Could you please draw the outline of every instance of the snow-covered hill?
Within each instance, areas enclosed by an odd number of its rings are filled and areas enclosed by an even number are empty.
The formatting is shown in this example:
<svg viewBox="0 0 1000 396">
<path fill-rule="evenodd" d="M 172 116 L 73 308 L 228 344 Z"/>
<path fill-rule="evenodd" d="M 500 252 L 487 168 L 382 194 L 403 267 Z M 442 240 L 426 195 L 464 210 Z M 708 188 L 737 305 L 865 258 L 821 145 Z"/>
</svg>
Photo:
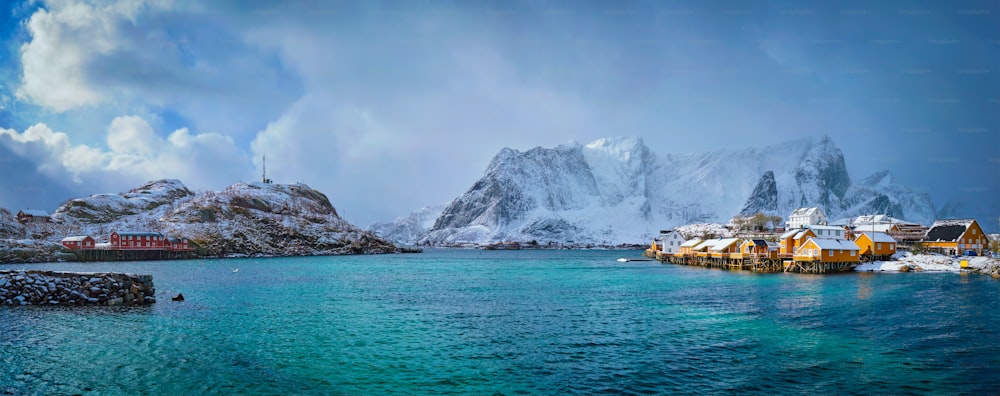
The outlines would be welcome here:
<svg viewBox="0 0 1000 396">
<path fill-rule="evenodd" d="M 156 231 L 172 237 L 185 237 L 195 242 L 203 253 L 210 255 L 272 255 L 276 256 L 395 252 L 394 245 L 344 221 L 325 195 L 303 184 L 236 183 L 219 192 L 192 193 L 179 180 L 158 180 L 121 194 L 99 194 L 67 201 L 52 216 L 54 223 L 29 227 L 33 238 L 54 241 L 70 235 L 91 235 L 99 242 L 107 242 L 111 231 Z"/>
<path fill-rule="evenodd" d="M 771 146 L 690 154 L 655 155 L 639 138 L 615 138 L 601 139 L 586 145 L 573 143 L 550 148 L 535 148 L 525 152 L 504 148 L 495 157 L 480 180 L 446 207 L 420 240 L 434 244 L 469 242 L 523 241 L 612 244 L 645 242 L 663 229 L 694 223 L 724 223 L 735 214 L 760 212 L 785 216 L 799 206 L 821 206 L 830 218 L 869 213 L 874 210 L 887 210 L 894 216 L 917 222 L 931 222 L 934 218 L 934 209 L 929 197 L 894 183 L 888 172 L 880 172 L 855 184 L 851 182 L 842 153 L 829 136 L 821 139 L 802 139 Z M 381 227 L 382 236 L 398 240 L 388 227 Z M 412 226 L 406 236 L 412 239 Z"/>
</svg>

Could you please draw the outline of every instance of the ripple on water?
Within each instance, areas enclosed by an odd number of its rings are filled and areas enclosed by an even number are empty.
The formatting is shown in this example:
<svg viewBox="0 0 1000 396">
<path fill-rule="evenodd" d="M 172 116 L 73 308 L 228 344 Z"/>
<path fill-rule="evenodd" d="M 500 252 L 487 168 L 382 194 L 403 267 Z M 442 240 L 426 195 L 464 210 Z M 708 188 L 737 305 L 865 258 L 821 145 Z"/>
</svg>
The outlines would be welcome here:
<svg viewBox="0 0 1000 396">
<path fill-rule="evenodd" d="M 623 266 L 614 262 L 621 252 L 525 252 L 431 251 L 422 255 L 179 262 L 121 263 L 132 272 L 152 273 L 161 293 L 183 292 L 189 300 L 179 304 L 165 300 L 144 310 L 0 308 L 0 393 L 243 394 L 406 394 L 703 393 L 981 393 L 1000 388 L 1000 382 L 993 374 L 1000 363 L 996 350 L 1000 319 L 996 310 L 979 310 L 982 301 L 1000 301 L 996 284 L 930 274 L 903 276 L 856 274 L 837 276 L 760 275 L 649 263 Z"/>
</svg>

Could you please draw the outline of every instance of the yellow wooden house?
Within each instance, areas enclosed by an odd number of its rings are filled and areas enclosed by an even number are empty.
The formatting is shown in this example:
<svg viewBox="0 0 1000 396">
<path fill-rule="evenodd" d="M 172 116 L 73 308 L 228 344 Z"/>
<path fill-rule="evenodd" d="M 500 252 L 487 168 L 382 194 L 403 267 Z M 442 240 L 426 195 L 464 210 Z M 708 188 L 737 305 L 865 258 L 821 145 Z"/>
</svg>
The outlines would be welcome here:
<svg viewBox="0 0 1000 396">
<path fill-rule="evenodd" d="M 879 232 L 863 232 L 856 234 L 855 242 L 859 248 L 861 256 L 870 257 L 876 259 L 885 259 L 895 254 L 897 242 L 893 237 L 885 233 Z"/>
<path fill-rule="evenodd" d="M 946 254 L 966 254 L 973 251 L 976 255 L 982 255 L 989 243 L 988 239 L 975 219 L 953 219 L 951 220 L 938 220 L 928 230 L 922 243 L 925 247 Z"/>
<path fill-rule="evenodd" d="M 793 261 L 808 262 L 839 263 L 856 263 L 860 262 L 859 246 L 852 241 L 839 239 L 810 238 L 800 246 L 793 256 Z"/>
<path fill-rule="evenodd" d="M 709 248 L 710 253 L 712 258 L 728 258 L 730 254 L 739 252 L 740 242 L 740 238 L 725 238 L 717 241 L 713 246 Z"/>
<path fill-rule="evenodd" d="M 688 240 L 681 244 L 677 254 L 674 255 L 693 255 L 694 251 L 694 248 L 703 242 L 703 240 L 699 238 L 693 238 Z"/>
<path fill-rule="evenodd" d="M 777 258 L 778 250 L 776 244 L 772 243 L 770 244 L 766 241 L 762 239 L 747 239 L 742 242 L 740 246 L 740 252 L 743 258 L 753 257 L 768 258 Z"/>
<path fill-rule="evenodd" d="M 809 229 L 793 229 L 786 232 L 780 236 L 779 241 L 780 244 L 779 249 L 779 254 L 787 256 L 793 255 L 804 242 L 810 238 L 816 237 L 816 233 Z"/>
</svg>

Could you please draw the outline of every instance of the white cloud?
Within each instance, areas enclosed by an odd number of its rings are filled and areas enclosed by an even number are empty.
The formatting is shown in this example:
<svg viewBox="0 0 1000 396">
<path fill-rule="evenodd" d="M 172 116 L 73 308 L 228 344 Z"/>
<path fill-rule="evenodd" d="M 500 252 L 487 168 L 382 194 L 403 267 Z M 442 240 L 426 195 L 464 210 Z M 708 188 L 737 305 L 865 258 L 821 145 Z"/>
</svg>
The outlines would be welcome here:
<svg viewBox="0 0 1000 396">
<path fill-rule="evenodd" d="M 120 45 L 119 25 L 124 21 L 133 19 L 141 6 L 140 2 L 124 1 L 103 5 L 65 1 L 58 1 L 48 4 L 48 9 L 42 8 L 35 12 L 27 23 L 28 30 L 32 37 L 31 41 L 22 45 L 20 50 L 23 70 L 22 84 L 17 91 L 17 96 L 56 111 L 60 112 L 79 107 L 97 104 L 108 99 L 103 92 L 89 80 L 86 71 L 87 64 L 97 55 L 110 53 Z"/>
<path fill-rule="evenodd" d="M 186 128 L 175 131 L 166 139 L 159 138 L 143 117 L 124 116 L 113 119 L 107 133 L 108 150 L 82 144 L 74 145 L 66 133 L 52 131 L 46 124 L 37 124 L 20 133 L 9 129 L 0 129 L 0 141 L 15 153 L 36 163 L 39 171 L 56 180 L 70 180 L 79 184 L 86 183 L 111 191 L 126 189 L 144 181 L 163 178 L 178 178 L 193 188 L 220 188 L 253 174 L 247 154 L 239 149 L 231 138 L 213 133 L 192 134 Z"/>
<path fill-rule="evenodd" d="M 144 155 L 148 155 L 152 153 L 156 145 L 163 144 L 155 134 L 152 128 L 143 118 L 136 116 L 116 117 L 112 122 L 107 135 L 107 143 L 109 148 L 114 152 Z"/>
</svg>

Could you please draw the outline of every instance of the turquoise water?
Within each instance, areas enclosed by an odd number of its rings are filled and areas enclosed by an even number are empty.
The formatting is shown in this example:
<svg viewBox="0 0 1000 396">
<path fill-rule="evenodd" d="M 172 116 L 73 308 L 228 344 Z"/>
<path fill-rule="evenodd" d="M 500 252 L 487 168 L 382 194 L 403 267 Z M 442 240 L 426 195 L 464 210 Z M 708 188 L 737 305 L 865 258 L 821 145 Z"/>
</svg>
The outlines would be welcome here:
<svg viewBox="0 0 1000 396">
<path fill-rule="evenodd" d="M 755 274 L 641 262 L 618 263 L 614 259 L 639 252 L 589 251 L 503 251 L 433 250 L 417 255 L 322 257 L 83 264 L 6 265 L 3 269 L 37 268 L 76 271 L 116 271 L 154 274 L 159 303 L 145 308 L 105 308 L 0 307 L 0 394 L 442 394 L 683 393 L 997 393 L 1000 386 L 1000 282 L 985 276 L 954 274 L 845 274 L 841 275 Z M 178 291 L 186 296 L 185 302 L 169 301 Z"/>
</svg>

